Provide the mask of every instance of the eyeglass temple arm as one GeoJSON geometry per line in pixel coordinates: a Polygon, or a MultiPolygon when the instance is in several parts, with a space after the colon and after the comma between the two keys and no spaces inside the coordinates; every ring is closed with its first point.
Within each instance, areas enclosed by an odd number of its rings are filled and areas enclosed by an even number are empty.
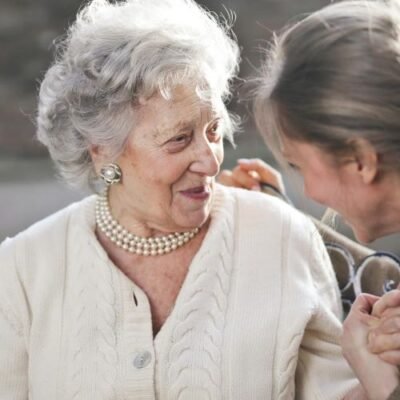
{"type": "MultiPolygon", "coordinates": [[[[325,243],[330,243],[337,244],[346,248],[351,253],[356,264],[369,255],[375,252],[371,249],[358,243],[342,234],[336,231],[328,225],[313,217],[309,216],[317,228],[325,243]]],[[[274,196],[279,198],[293,206],[293,204],[289,198],[285,194],[281,193],[279,189],[272,185],[267,183],[262,182],[261,187],[262,191],[266,194],[274,196]]]]}
{"type": "Polygon", "coordinates": [[[355,262],[357,264],[363,259],[369,255],[373,254],[374,250],[360,244],[340,233],[336,231],[332,228],[324,223],[315,218],[310,216],[310,217],[314,224],[317,228],[325,243],[334,243],[346,248],[352,255],[355,262]]]}

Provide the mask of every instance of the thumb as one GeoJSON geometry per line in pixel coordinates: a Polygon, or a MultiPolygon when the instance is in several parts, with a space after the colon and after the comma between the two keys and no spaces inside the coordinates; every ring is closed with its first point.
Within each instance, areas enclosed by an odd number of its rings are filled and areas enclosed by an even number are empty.
{"type": "Polygon", "coordinates": [[[258,175],[261,182],[267,183],[277,188],[281,193],[285,192],[281,174],[275,169],[260,159],[239,159],[238,162],[240,168],[246,171],[255,171],[258,175]]]}

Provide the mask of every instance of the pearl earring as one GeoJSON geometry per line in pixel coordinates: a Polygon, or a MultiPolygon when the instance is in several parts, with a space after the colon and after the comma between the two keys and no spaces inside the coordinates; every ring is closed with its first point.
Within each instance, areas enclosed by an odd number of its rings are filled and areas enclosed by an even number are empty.
{"type": "Polygon", "coordinates": [[[100,176],[108,186],[109,185],[115,184],[121,182],[122,177],[122,173],[121,169],[118,165],[114,163],[110,163],[102,167],[100,171],[100,176]]]}

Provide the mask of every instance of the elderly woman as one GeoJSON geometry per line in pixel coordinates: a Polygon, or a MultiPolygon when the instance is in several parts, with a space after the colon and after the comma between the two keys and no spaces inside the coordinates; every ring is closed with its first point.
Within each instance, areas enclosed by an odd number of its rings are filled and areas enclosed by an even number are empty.
{"type": "MultiPolygon", "coordinates": [[[[364,243],[382,236],[400,231],[400,11],[395,2],[364,1],[346,1],[331,5],[311,15],[283,32],[269,53],[266,68],[259,81],[255,102],[255,114],[258,125],[267,143],[273,147],[278,158],[285,160],[304,177],[304,193],[314,200],[338,211],[352,227],[357,238],[364,243]]],[[[345,323],[343,342],[344,354],[366,389],[370,399],[387,399],[393,390],[390,400],[400,398],[399,375],[396,363],[400,364],[399,337],[400,291],[394,290],[380,298],[363,294],[357,299],[345,323]]],[[[282,188],[280,178],[273,169],[258,160],[243,160],[232,172],[226,171],[220,179],[227,184],[250,188],[258,186],[260,180],[282,188]]]]}
{"type": "Polygon", "coordinates": [[[191,0],[131,0],[117,3],[95,0],[82,9],[59,50],[59,54],[41,84],[38,118],[38,138],[46,145],[61,174],[71,185],[97,187],[99,179],[104,181],[107,190],[72,205],[38,223],[16,237],[5,241],[0,248],[0,398],[17,400],[72,399],[92,400],[133,399],[294,399],[341,399],[357,384],[339,351],[340,309],[333,274],[320,238],[309,221],[281,202],[255,193],[219,187],[215,182],[223,157],[223,138],[231,138],[234,125],[223,103],[238,66],[238,48],[225,27],[191,0]]]}

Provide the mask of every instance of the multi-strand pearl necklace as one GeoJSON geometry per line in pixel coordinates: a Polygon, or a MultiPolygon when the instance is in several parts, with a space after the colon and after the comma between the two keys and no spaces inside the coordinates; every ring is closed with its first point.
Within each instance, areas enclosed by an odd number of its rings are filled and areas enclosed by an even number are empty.
{"type": "Polygon", "coordinates": [[[98,196],[96,207],[96,223],[100,230],[114,243],[119,247],[125,250],[139,255],[150,256],[162,255],[170,252],[182,246],[189,241],[201,230],[197,228],[187,232],[179,232],[173,233],[163,236],[151,237],[147,238],[138,236],[131,233],[117,222],[112,216],[109,208],[107,190],[103,194],[98,196]]]}

